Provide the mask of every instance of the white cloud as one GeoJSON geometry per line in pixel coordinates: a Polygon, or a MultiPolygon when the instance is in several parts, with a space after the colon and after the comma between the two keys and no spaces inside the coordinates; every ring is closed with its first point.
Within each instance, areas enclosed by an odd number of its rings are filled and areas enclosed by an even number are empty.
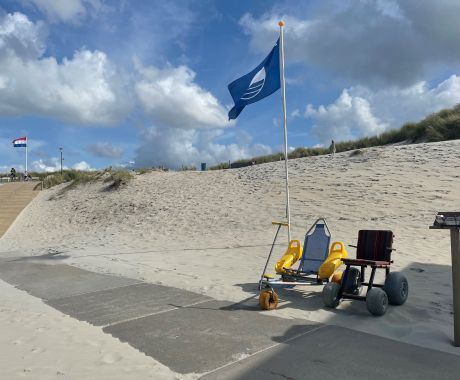
{"type": "Polygon", "coordinates": [[[392,87],[384,88],[377,91],[373,91],[361,86],[354,88],[351,92],[353,96],[360,96],[366,98],[371,103],[376,116],[387,121],[392,128],[398,127],[403,123],[410,121],[417,121],[430,113],[438,111],[444,108],[452,107],[460,102],[460,76],[453,75],[431,88],[426,81],[422,81],[403,89],[392,87]]]}
{"type": "Polygon", "coordinates": [[[99,0],[22,0],[25,2],[31,3],[47,15],[48,19],[53,22],[72,22],[74,23],[79,21],[86,17],[90,13],[94,13],[104,8],[104,4],[99,0]]]}
{"type": "Polygon", "coordinates": [[[301,60],[303,56],[303,52],[291,49],[290,41],[292,38],[299,39],[307,35],[309,30],[315,25],[316,21],[312,20],[301,20],[295,17],[285,14],[282,15],[277,13],[264,15],[258,19],[254,18],[250,13],[246,13],[242,17],[239,22],[246,34],[251,36],[251,44],[252,48],[260,52],[265,53],[271,49],[279,33],[278,21],[283,20],[287,26],[285,29],[285,49],[289,49],[289,59],[301,60]]]}
{"type": "Polygon", "coordinates": [[[36,115],[54,118],[73,123],[96,124],[109,124],[114,123],[125,117],[129,111],[131,105],[126,94],[124,77],[118,72],[103,52],[83,49],[76,52],[72,58],[64,58],[60,63],[53,57],[43,57],[44,45],[44,33],[40,23],[35,24],[18,12],[0,19],[0,115],[36,115]]]}
{"type": "Polygon", "coordinates": [[[412,86],[402,89],[395,87],[388,87],[374,92],[368,88],[360,86],[343,90],[342,94],[331,104],[314,108],[311,104],[307,105],[304,116],[314,120],[313,131],[322,143],[326,143],[332,139],[337,140],[352,139],[358,137],[375,135],[388,129],[400,127],[403,123],[411,121],[418,121],[430,113],[453,106],[460,103],[460,77],[454,75],[431,89],[426,82],[420,82],[412,86]]]}
{"type": "MultiPolygon", "coordinates": [[[[61,167],[60,164],[60,157],[52,157],[47,159],[42,159],[36,160],[31,163],[28,168],[29,171],[44,172],[50,173],[51,172],[59,172],[61,167]]],[[[97,170],[85,161],[81,161],[71,166],[71,168],[75,170],[84,171],[90,171],[97,170]]],[[[69,166],[63,165],[63,170],[69,170],[69,166]]],[[[24,166],[19,165],[18,170],[24,170],[24,166]]]]}
{"type": "Polygon", "coordinates": [[[141,143],[136,153],[136,166],[147,166],[165,165],[171,168],[179,168],[183,165],[197,165],[206,161],[209,165],[250,156],[254,154],[265,154],[271,151],[269,147],[262,145],[251,145],[249,136],[240,136],[239,144],[219,144],[215,140],[221,136],[224,128],[232,126],[235,122],[228,122],[227,109],[208,91],[199,86],[195,81],[195,73],[187,66],[169,67],[162,69],[151,67],[145,68],[139,67],[139,78],[134,89],[146,114],[153,123],[154,127],[144,129],[141,133],[141,143]]]}
{"type": "Polygon", "coordinates": [[[221,135],[222,131],[216,130],[212,131],[208,130],[189,130],[174,128],[158,128],[152,127],[144,130],[141,135],[141,143],[136,153],[135,163],[137,167],[145,167],[161,165],[165,165],[171,168],[179,168],[183,165],[195,165],[197,168],[201,162],[205,162],[210,165],[222,162],[233,161],[243,158],[247,158],[259,155],[263,155],[271,153],[271,148],[262,144],[250,144],[250,140],[246,135],[246,143],[242,144],[231,144],[225,145],[214,142],[221,135]]]}
{"type": "Polygon", "coordinates": [[[63,1],[49,0],[29,0],[29,2],[35,4],[38,8],[46,13],[50,19],[55,20],[70,21],[76,18],[81,17],[87,12],[81,0],[67,0],[63,1]]]}
{"type": "Polygon", "coordinates": [[[228,121],[227,110],[211,93],[198,85],[195,81],[195,73],[187,66],[169,67],[162,69],[151,67],[145,68],[139,67],[139,79],[136,84],[136,92],[146,114],[153,123],[153,127],[144,129],[140,136],[141,143],[136,153],[135,164],[140,167],[147,166],[165,165],[171,168],[179,168],[183,165],[193,165],[198,166],[202,161],[211,165],[221,162],[270,153],[270,147],[260,144],[251,145],[250,135],[238,134],[238,144],[223,144],[215,141],[220,138],[225,139],[222,130],[235,124],[228,121]]]}
{"type": "Polygon", "coordinates": [[[80,171],[91,171],[96,170],[95,168],[91,167],[92,166],[85,161],[80,161],[82,162],[77,163],[72,166],[73,169],[80,171]]]}
{"type": "Polygon", "coordinates": [[[137,95],[143,107],[145,112],[156,125],[169,128],[184,129],[223,128],[232,125],[227,119],[227,111],[212,94],[195,83],[195,73],[185,66],[160,69],[153,67],[139,69],[140,77],[135,87],[137,95]]]}
{"type": "Polygon", "coordinates": [[[320,67],[330,71],[351,84],[359,83],[368,86],[394,85],[406,87],[425,79],[427,74],[439,69],[441,63],[460,68],[460,50],[454,48],[458,43],[460,32],[460,24],[457,17],[460,12],[460,2],[456,0],[447,0],[435,2],[431,0],[410,0],[388,1],[363,0],[351,2],[339,2],[335,0],[322,0],[321,6],[309,12],[308,16],[302,17],[302,12],[296,12],[297,7],[279,6],[273,8],[272,12],[256,17],[247,13],[241,18],[240,23],[247,34],[251,36],[251,46],[258,51],[267,52],[279,33],[277,22],[281,19],[286,21],[285,34],[286,59],[320,67]]]}
{"type": "Polygon", "coordinates": [[[46,30],[44,24],[39,21],[36,23],[31,22],[26,16],[20,13],[15,13],[11,14],[7,14],[2,18],[0,18],[0,57],[10,54],[25,60],[34,59],[42,55],[45,49],[45,44],[46,30]]]}
{"type": "Polygon", "coordinates": [[[291,118],[297,118],[301,116],[300,110],[298,109],[294,109],[291,113],[291,118]]]}
{"type": "Polygon", "coordinates": [[[122,148],[114,146],[112,144],[105,142],[107,143],[97,143],[88,145],[87,150],[93,154],[98,157],[111,158],[119,158],[123,156],[124,152],[122,148]]]}
{"type": "Polygon", "coordinates": [[[324,142],[331,139],[336,139],[345,140],[364,135],[374,135],[384,131],[387,125],[373,115],[369,101],[359,96],[351,96],[347,90],[344,90],[340,96],[334,103],[327,106],[320,105],[316,110],[311,104],[308,105],[304,116],[313,118],[316,121],[312,131],[319,137],[320,141],[324,142]]]}
{"type": "MultiPolygon", "coordinates": [[[[56,172],[60,170],[60,158],[56,157],[51,157],[53,158],[46,159],[42,159],[36,160],[31,163],[28,168],[29,171],[44,172],[56,172]]],[[[63,169],[67,169],[67,166],[63,166],[63,169]]]]}

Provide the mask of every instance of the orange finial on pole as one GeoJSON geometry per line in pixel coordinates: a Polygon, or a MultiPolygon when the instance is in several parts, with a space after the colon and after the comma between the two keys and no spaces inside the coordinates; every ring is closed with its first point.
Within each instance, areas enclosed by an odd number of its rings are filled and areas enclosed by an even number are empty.
{"type": "Polygon", "coordinates": [[[281,27],[283,27],[285,25],[284,21],[279,21],[278,25],[281,27]]]}

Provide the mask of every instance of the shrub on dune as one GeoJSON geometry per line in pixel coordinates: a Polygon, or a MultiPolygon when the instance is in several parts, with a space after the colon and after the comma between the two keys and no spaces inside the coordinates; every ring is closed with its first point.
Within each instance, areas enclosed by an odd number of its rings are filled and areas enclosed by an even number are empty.
{"type": "Polygon", "coordinates": [[[125,185],[130,182],[133,178],[134,177],[132,173],[127,170],[113,170],[115,171],[111,171],[107,172],[109,173],[104,180],[105,183],[111,182],[111,183],[107,188],[107,190],[118,189],[121,185],[125,185]]]}

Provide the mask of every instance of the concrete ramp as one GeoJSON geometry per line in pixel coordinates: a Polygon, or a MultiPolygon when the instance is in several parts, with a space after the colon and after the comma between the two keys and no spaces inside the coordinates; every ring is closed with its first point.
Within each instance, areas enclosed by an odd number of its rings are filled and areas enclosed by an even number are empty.
{"type": "Polygon", "coordinates": [[[211,373],[202,378],[207,380],[238,379],[253,380],[264,379],[268,380],[293,379],[336,380],[340,379],[405,380],[432,380],[436,379],[455,380],[460,376],[460,364],[457,356],[438,351],[420,347],[336,326],[323,326],[313,331],[232,364],[211,373]]]}
{"type": "Polygon", "coordinates": [[[37,195],[39,191],[33,189],[39,185],[39,182],[13,182],[11,183],[7,183],[0,186],[0,238],[2,237],[20,213],[30,202],[37,195]]]}
{"type": "Polygon", "coordinates": [[[415,379],[459,379],[460,363],[458,356],[407,344],[335,326],[326,326],[305,320],[277,318],[273,313],[259,311],[257,305],[237,304],[214,300],[206,296],[185,290],[154,284],[150,284],[127,278],[91,272],[42,258],[40,262],[32,261],[28,258],[0,260],[0,278],[42,299],[51,306],[79,320],[88,322],[162,363],[176,372],[183,374],[194,373],[203,374],[206,379],[310,379],[332,380],[341,379],[415,379]]]}
{"type": "Polygon", "coordinates": [[[139,281],[133,279],[90,272],[82,269],[67,265],[59,264],[54,265],[40,264],[21,261],[13,261],[9,261],[0,263],[0,278],[22,290],[26,291],[32,295],[46,300],[50,300],[120,287],[139,283],[139,281]]]}
{"type": "Polygon", "coordinates": [[[193,305],[179,307],[166,313],[157,314],[105,327],[103,331],[109,333],[159,361],[178,373],[203,373],[256,354],[269,348],[303,335],[320,327],[317,323],[296,319],[282,319],[260,313],[258,309],[244,308],[225,302],[215,300],[193,305]]]}

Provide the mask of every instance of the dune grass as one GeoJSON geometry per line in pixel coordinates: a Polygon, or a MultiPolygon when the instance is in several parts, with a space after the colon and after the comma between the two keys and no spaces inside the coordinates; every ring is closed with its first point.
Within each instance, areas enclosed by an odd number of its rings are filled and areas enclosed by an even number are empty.
{"type": "Polygon", "coordinates": [[[71,170],[66,170],[61,173],[59,172],[52,173],[48,173],[43,179],[43,188],[50,188],[63,183],[67,183],[69,184],[66,188],[70,189],[76,187],[77,185],[87,183],[95,180],[100,172],[90,172],[71,170]]]}
{"type": "Polygon", "coordinates": [[[106,190],[111,190],[118,189],[120,186],[125,185],[131,181],[134,177],[132,173],[126,170],[112,170],[107,172],[108,175],[106,175],[103,181],[109,184],[106,190]]]}
{"type": "Polygon", "coordinates": [[[43,188],[50,188],[64,183],[68,184],[60,190],[58,195],[62,195],[68,191],[77,187],[77,186],[93,182],[100,181],[104,183],[109,183],[105,190],[112,190],[120,188],[120,186],[125,185],[131,181],[134,177],[132,173],[127,170],[118,170],[106,169],[102,171],[88,171],[66,170],[62,172],[48,173],[45,174],[43,180],[43,188]]]}
{"type": "MultiPolygon", "coordinates": [[[[406,123],[401,128],[387,131],[377,136],[361,138],[356,140],[344,141],[336,143],[336,153],[341,152],[399,143],[405,143],[410,144],[424,142],[436,142],[448,140],[460,139],[460,104],[450,109],[446,109],[430,115],[418,123],[406,123]]],[[[235,168],[275,161],[284,160],[284,153],[273,154],[235,161],[230,164],[226,162],[208,168],[212,170],[235,168]]],[[[287,155],[289,159],[329,154],[329,149],[325,148],[305,148],[301,147],[294,150],[287,155]]]]}

